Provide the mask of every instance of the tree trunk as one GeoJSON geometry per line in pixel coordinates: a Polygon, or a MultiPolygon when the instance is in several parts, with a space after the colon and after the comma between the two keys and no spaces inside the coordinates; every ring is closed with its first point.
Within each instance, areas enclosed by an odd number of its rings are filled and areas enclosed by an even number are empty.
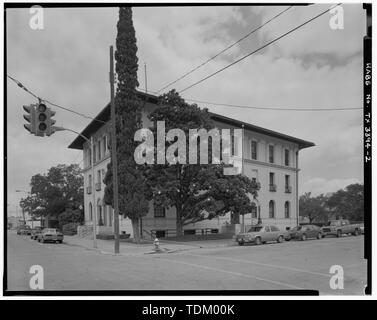
{"type": "Polygon", "coordinates": [[[133,231],[133,242],[138,243],[140,243],[140,237],[139,222],[139,218],[134,218],[136,219],[131,219],[133,231]]]}
{"type": "Polygon", "coordinates": [[[176,236],[181,237],[179,236],[183,236],[183,223],[181,213],[181,208],[177,206],[176,209],[176,236]]]}

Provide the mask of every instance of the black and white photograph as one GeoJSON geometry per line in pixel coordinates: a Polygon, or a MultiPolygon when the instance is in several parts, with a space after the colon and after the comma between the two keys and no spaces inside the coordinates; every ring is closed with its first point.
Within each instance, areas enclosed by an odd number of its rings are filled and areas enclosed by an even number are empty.
{"type": "MultiPolygon", "coordinates": [[[[323,3],[159,3],[4,3],[4,204],[3,296],[69,295],[166,296],[215,296],[302,295],[331,297],[371,295],[371,245],[372,87],[371,25],[372,3],[323,3]]],[[[185,314],[232,314],[232,307],[223,305],[185,307],[185,314]]],[[[183,310],[156,307],[147,304],[139,314],[173,317],[183,310]]]]}

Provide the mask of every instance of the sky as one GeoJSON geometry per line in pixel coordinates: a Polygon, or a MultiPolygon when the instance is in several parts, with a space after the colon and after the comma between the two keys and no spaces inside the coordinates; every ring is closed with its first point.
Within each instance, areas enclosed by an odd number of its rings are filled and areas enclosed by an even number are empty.
{"type": "MultiPolygon", "coordinates": [[[[291,108],[362,108],[362,40],[365,33],[365,14],[361,4],[344,4],[344,28],[333,30],[329,24],[332,14],[328,13],[213,77],[182,93],[183,98],[219,103],[260,107],[291,108]]],[[[38,96],[93,117],[98,114],[110,99],[109,74],[109,45],[115,45],[118,8],[44,8],[43,30],[32,30],[28,24],[32,15],[28,9],[7,9],[6,16],[7,73],[20,81],[38,96]]],[[[141,90],[145,89],[144,64],[147,68],[148,90],[156,91],[214,55],[286,8],[286,6],[216,6],[210,7],[137,7],[133,9],[133,19],[137,39],[139,66],[138,76],[141,90]]],[[[317,146],[300,151],[300,194],[310,191],[314,195],[336,191],[350,184],[363,181],[362,110],[318,112],[276,111],[234,108],[200,103],[200,107],[208,107],[210,111],[313,142],[317,146]]],[[[82,163],[82,152],[66,148],[76,136],[69,132],[58,132],[50,137],[35,137],[25,130],[22,106],[35,103],[35,99],[7,80],[7,162],[8,214],[15,216],[19,200],[31,189],[29,185],[32,174],[46,173],[49,168],[58,164],[82,163]]],[[[315,4],[308,7],[295,6],[222,55],[162,92],[175,88],[179,91],[261,46],[330,7],[326,5],[315,4]]],[[[81,132],[90,120],[53,107],[57,124],[81,132]]]]}

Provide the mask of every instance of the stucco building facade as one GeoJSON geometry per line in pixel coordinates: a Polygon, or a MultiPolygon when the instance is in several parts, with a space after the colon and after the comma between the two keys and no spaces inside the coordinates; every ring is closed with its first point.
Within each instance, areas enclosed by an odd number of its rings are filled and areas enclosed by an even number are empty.
{"type": "MultiPolygon", "coordinates": [[[[240,172],[260,183],[261,188],[258,192],[258,198],[254,201],[257,207],[254,211],[244,216],[243,220],[246,227],[262,219],[262,223],[273,224],[283,229],[290,228],[298,224],[298,189],[299,167],[299,151],[315,145],[313,143],[216,114],[210,113],[215,126],[220,129],[243,129],[242,140],[234,142],[240,146],[234,148],[234,164],[240,167],[240,172]]],[[[110,152],[108,145],[110,134],[110,107],[108,104],[97,116],[81,133],[89,139],[93,136],[94,142],[94,177],[91,168],[92,158],[90,144],[79,136],[70,144],[69,148],[78,149],[83,151],[85,225],[89,227],[93,225],[95,211],[97,215],[97,234],[112,234],[114,213],[112,208],[104,203],[103,199],[105,186],[103,181],[110,158],[110,152]],[[93,178],[95,183],[95,188],[91,187],[93,178]]],[[[175,208],[166,209],[154,206],[151,200],[148,213],[141,221],[141,232],[144,237],[163,236],[175,236],[175,208]]],[[[184,227],[185,233],[190,234],[208,232],[226,232],[230,230],[230,214],[221,217],[202,221],[184,227]]],[[[157,97],[140,93],[141,97],[145,102],[142,115],[143,127],[151,127],[147,116],[157,106],[157,97]]],[[[120,232],[133,235],[130,219],[120,216],[120,232]]]]}

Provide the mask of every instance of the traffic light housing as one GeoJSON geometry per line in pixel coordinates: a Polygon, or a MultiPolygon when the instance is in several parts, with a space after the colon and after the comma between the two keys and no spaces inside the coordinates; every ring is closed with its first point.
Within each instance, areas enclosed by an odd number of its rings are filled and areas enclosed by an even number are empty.
{"type": "Polygon", "coordinates": [[[23,109],[28,113],[23,115],[24,119],[28,122],[28,124],[24,124],[25,129],[29,131],[32,134],[36,134],[36,124],[37,126],[36,119],[36,105],[31,105],[25,106],[24,104],[23,109]]]}
{"type": "Polygon", "coordinates": [[[48,109],[46,105],[41,102],[37,104],[36,109],[36,130],[35,135],[38,136],[42,136],[42,137],[46,134],[48,127],[48,109]]]}
{"type": "Polygon", "coordinates": [[[42,101],[37,104],[27,106],[23,106],[23,108],[28,114],[24,114],[24,119],[30,124],[24,124],[25,129],[26,129],[32,134],[43,137],[45,136],[50,136],[57,131],[65,130],[61,127],[56,127],[53,125],[57,122],[51,117],[55,116],[56,112],[51,110],[51,108],[47,107],[42,101]]]}

